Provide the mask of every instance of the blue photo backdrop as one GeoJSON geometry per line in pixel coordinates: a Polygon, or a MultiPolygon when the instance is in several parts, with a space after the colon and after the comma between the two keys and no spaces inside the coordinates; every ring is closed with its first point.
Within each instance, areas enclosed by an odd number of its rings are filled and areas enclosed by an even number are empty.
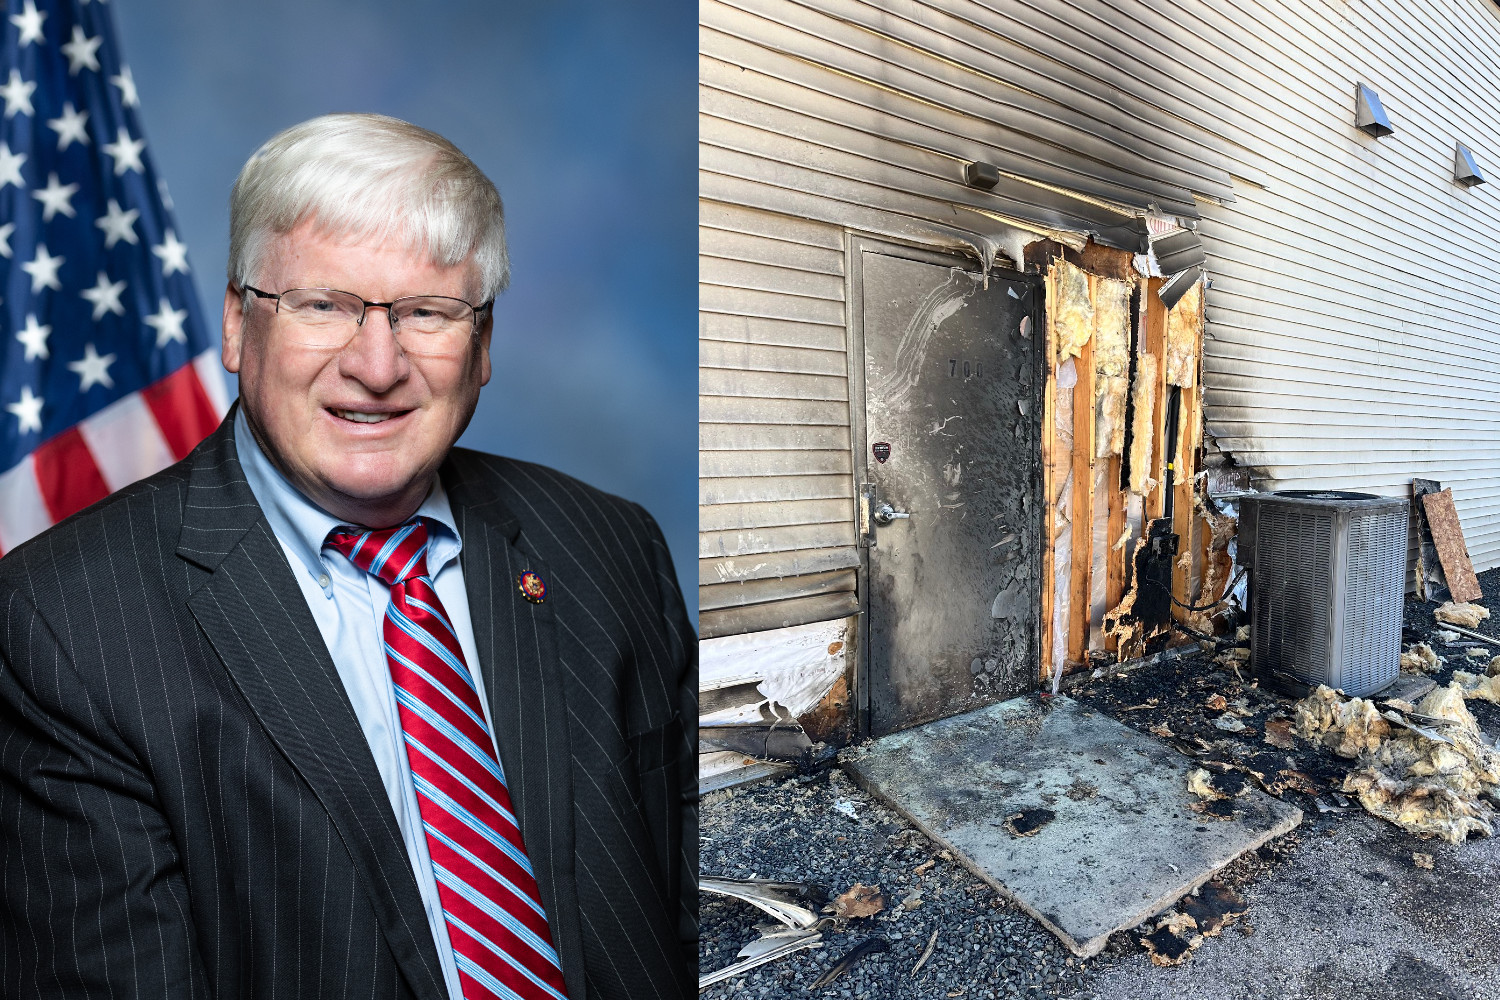
{"type": "Polygon", "coordinates": [[[511,287],[497,303],[493,348],[494,372],[463,445],[548,464],[645,505],[663,526],[692,609],[696,535],[696,5],[685,1],[521,3],[517,0],[259,0],[117,0],[112,4],[125,59],[133,68],[148,145],[171,196],[202,302],[216,329],[225,280],[228,193],[241,164],[268,136],[298,121],[336,110],[391,114],[441,133],[458,145],[495,181],[505,202],[513,271],[511,287]]]}

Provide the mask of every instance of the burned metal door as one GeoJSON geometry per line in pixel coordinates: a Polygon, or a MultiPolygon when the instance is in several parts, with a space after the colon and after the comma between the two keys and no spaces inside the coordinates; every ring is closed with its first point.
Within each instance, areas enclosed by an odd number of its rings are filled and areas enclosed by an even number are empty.
{"type": "Polygon", "coordinates": [[[861,250],[859,271],[864,363],[864,448],[860,511],[868,557],[867,688],[870,732],[878,735],[982,706],[1033,688],[1038,663],[1040,466],[1037,321],[1041,291],[1022,275],[995,270],[987,282],[974,271],[861,250]]]}

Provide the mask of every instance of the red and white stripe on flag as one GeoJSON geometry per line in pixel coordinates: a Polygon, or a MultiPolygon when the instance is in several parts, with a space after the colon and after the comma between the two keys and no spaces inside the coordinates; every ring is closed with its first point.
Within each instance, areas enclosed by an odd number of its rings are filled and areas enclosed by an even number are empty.
{"type": "Polygon", "coordinates": [[[63,519],[119,489],[164,468],[183,457],[220,423],[229,406],[218,350],[199,354],[192,362],[138,392],[127,395],[39,446],[16,466],[0,475],[0,555],[63,519]]]}

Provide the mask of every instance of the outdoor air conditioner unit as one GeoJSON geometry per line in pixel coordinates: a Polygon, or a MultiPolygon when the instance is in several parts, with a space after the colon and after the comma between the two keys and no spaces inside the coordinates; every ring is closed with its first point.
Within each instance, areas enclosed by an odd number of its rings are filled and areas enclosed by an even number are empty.
{"type": "Polygon", "coordinates": [[[1294,690],[1325,684],[1356,698],[1371,695],[1391,683],[1399,674],[1409,519],[1409,500],[1338,491],[1287,491],[1242,497],[1237,554],[1250,571],[1251,666],[1263,679],[1294,690]]]}

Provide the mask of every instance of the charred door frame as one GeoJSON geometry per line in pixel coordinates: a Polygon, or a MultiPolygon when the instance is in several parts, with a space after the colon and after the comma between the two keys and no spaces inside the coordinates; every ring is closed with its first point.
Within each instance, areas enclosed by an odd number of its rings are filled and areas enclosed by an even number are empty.
{"type": "MultiPolygon", "coordinates": [[[[981,264],[964,255],[909,246],[846,230],[846,317],[852,469],[856,541],[859,557],[856,585],[859,606],[854,671],[854,705],[858,740],[869,739],[871,729],[869,670],[869,516],[863,487],[868,481],[868,451],[866,411],[863,253],[871,252],[939,266],[978,270],[981,264]]],[[[1031,409],[1037,430],[1037,453],[1031,484],[1032,510],[1028,525],[1039,557],[1043,550],[1046,507],[1041,450],[1044,388],[1050,375],[1044,311],[1047,307],[1042,276],[1012,269],[997,262],[991,273],[1033,286],[1035,307],[1031,315],[1036,356],[1033,366],[1031,409]]],[[[1048,638],[1042,634],[1042,587],[1050,585],[1039,569],[1034,578],[1037,584],[1032,604],[1039,665],[1041,644],[1048,638]]],[[[1034,673],[1033,684],[1040,683],[1034,673]]]]}

